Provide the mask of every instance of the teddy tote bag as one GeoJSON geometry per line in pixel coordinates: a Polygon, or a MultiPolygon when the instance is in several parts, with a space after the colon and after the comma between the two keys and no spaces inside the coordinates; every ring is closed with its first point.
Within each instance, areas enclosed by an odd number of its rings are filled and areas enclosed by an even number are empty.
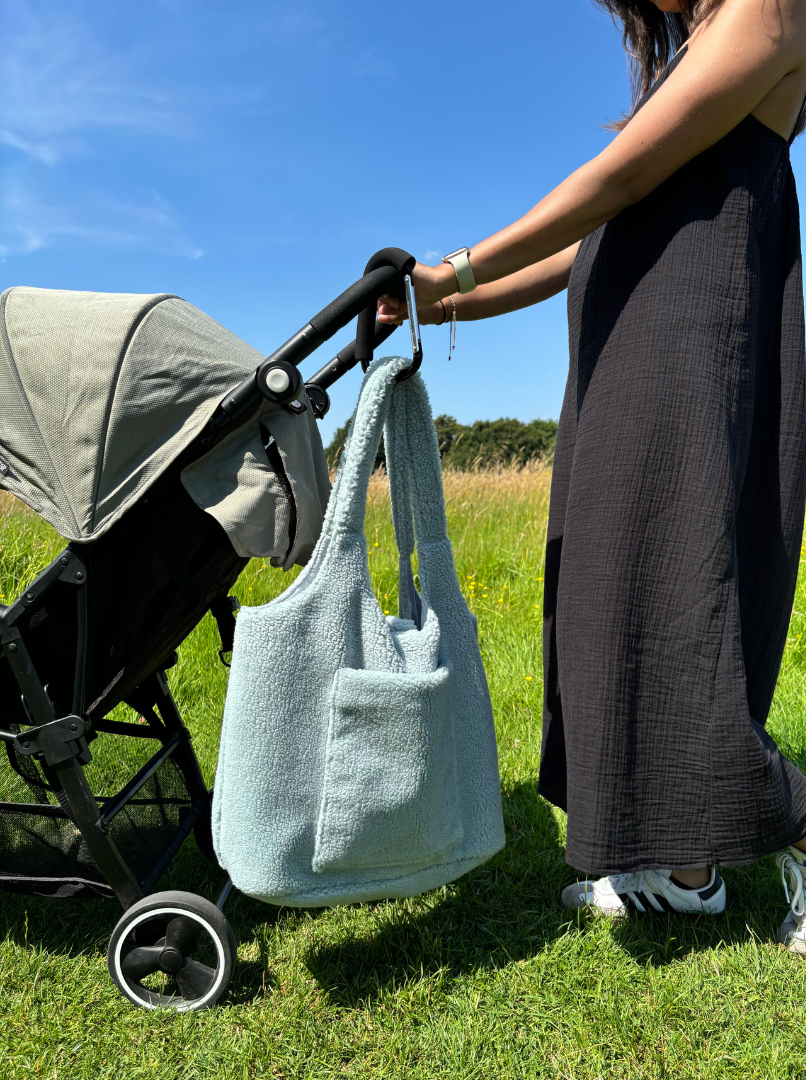
{"type": "Polygon", "coordinates": [[[213,804],[213,832],[216,854],[240,891],[275,904],[311,907],[414,895],[452,880],[491,857],[504,843],[496,746],[490,698],[477,642],[477,627],[460,590],[447,533],[437,440],[425,387],[419,375],[398,383],[396,377],[410,361],[394,358],[376,361],[365,378],[320,538],[309,563],[286,593],[263,607],[243,608],[238,617],[213,804]],[[399,617],[385,617],[372,591],[364,527],[368,483],[383,430],[396,539],[400,555],[399,617]],[[421,593],[416,590],[410,565],[416,537],[421,593]]]}

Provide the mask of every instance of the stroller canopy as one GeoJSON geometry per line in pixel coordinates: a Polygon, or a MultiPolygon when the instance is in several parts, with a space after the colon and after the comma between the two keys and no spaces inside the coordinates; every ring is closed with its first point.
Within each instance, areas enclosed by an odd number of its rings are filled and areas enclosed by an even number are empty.
{"type": "MultiPolygon", "coordinates": [[[[199,310],[176,296],[91,293],[16,287],[0,295],[0,485],[15,494],[70,540],[87,541],[102,535],[198,435],[225,394],[257,368],[263,356],[199,310]]],[[[311,453],[310,440],[318,435],[309,410],[300,430],[311,453]]],[[[215,515],[215,496],[207,492],[204,508],[215,515]]]]}

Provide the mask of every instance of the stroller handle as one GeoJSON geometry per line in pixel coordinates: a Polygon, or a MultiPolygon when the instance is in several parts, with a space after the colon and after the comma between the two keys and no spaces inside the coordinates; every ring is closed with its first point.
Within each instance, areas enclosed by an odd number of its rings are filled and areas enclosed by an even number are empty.
{"type": "MultiPolygon", "coordinates": [[[[343,348],[335,357],[306,381],[306,389],[316,385],[325,391],[348,371],[355,367],[361,361],[357,354],[357,338],[343,348]]],[[[374,327],[373,350],[378,348],[398,328],[394,325],[381,323],[376,321],[374,327]]]]}
{"type": "Polygon", "coordinates": [[[258,366],[254,374],[249,376],[223,399],[203,436],[204,442],[217,441],[231,422],[239,420],[265,398],[281,405],[288,405],[299,397],[303,390],[303,381],[295,368],[322,344],[358,315],[359,320],[356,340],[340,352],[336,358],[318,372],[309,383],[317,400],[314,404],[316,415],[321,417],[327,410],[326,388],[359,362],[366,367],[372,358],[373,350],[393,332],[394,328],[376,323],[375,310],[377,299],[388,292],[402,299],[405,295],[406,281],[417,261],[413,256],[398,247],[379,250],[368,262],[364,275],[316,315],[300,330],[258,366]]]}

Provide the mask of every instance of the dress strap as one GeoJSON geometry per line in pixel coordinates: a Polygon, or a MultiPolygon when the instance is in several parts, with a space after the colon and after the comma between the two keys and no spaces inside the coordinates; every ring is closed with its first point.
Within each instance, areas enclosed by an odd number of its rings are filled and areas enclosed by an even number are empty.
{"type": "Polygon", "coordinates": [[[637,113],[663,84],[682,60],[686,54],[689,46],[686,42],[678,51],[656,79],[652,86],[645,93],[638,102],[630,115],[633,116],[637,113]]]}

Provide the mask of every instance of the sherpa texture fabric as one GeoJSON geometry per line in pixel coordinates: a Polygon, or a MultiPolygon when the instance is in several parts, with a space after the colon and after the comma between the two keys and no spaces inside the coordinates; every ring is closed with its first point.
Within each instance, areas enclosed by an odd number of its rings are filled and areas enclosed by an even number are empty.
{"type": "Polygon", "coordinates": [[[591,876],[641,870],[747,863],[806,834],[806,780],[764,730],[784,648],[798,570],[806,495],[804,320],[797,196],[786,141],[748,115],[732,132],[582,243],[569,284],[570,369],[555,453],[545,572],[545,707],[540,792],[568,812],[566,859],[591,876]]]}
{"type": "Polygon", "coordinates": [[[477,627],[460,591],[447,532],[437,441],[425,388],[419,376],[398,384],[394,379],[411,361],[393,358],[376,361],[364,381],[320,539],[307,567],[287,591],[267,606],[241,609],[238,617],[213,804],[213,836],[218,859],[240,891],[274,904],[312,907],[413,895],[448,882],[488,859],[505,844],[492,708],[477,642],[477,627]],[[364,530],[367,488],[383,426],[396,536],[400,555],[400,616],[385,618],[372,591],[364,530]],[[422,595],[415,589],[410,563],[416,534],[422,595]]]}
{"type": "MultiPolygon", "coordinates": [[[[104,534],[199,434],[225,395],[259,366],[261,354],[187,302],[169,295],[108,294],[18,287],[0,295],[0,484],[38,512],[67,539],[86,542],[104,534]]],[[[275,555],[283,566],[307,559],[320,530],[329,489],[325,456],[311,410],[297,418],[274,406],[265,408],[262,419],[277,443],[294,494],[296,531],[281,527],[283,514],[289,519],[288,495],[280,492],[265,463],[256,483],[251,453],[258,459],[263,447],[242,438],[207,455],[196,483],[186,482],[189,493],[225,527],[239,555],[275,555]],[[244,493],[236,491],[242,474],[244,493]]],[[[250,417],[250,436],[259,435],[254,418],[250,417]]]]}

